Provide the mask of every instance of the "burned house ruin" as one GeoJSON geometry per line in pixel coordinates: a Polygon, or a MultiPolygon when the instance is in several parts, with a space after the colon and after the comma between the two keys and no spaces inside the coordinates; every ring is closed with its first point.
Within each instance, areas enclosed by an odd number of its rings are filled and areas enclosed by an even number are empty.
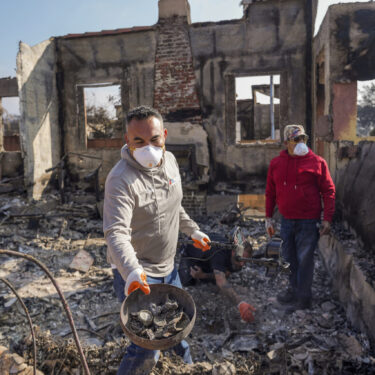
{"type": "MultiPolygon", "coordinates": [[[[19,96],[21,116],[18,136],[6,133],[0,122],[0,176],[11,177],[23,167],[24,185],[30,198],[40,199],[61,170],[60,189],[64,188],[62,179],[68,179],[71,185],[83,183],[86,176],[94,176],[99,199],[107,174],[119,158],[126,126],[124,115],[130,108],[143,104],[153,106],[161,112],[168,132],[167,149],[174,153],[179,163],[184,183],[184,205],[191,214],[211,212],[239,203],[262,211],[267,170],[270,160],[283,149],[283,128],[290,123],[303,124],[309,136],[311,148],[327,161],[337,189],[336,218],[358,237],[371,255],[375,253],[374,211],[375,169],[375,125],[374,121],[375,95],[365,104],[360,102],[362,84],[375,85],[375,6],[374,2],[331,5],[318,32],[314,35],[317,0],[243,1],[243,18],[213,22],[191,23],[189,0],[159,0],[159,18],[155,25],[53,37],[32,47],[21,42],[17,59],[17,78],[0,79],[0,97],[19,96]],[[94,121],[89,96],[104,89],[112,93],[113,116],[106,123],[94,121]],[[245,94],[239,94],[239,87],[245,88],[245,94]]],[[[375,341],[375,331],[372,323],[375,319],[375,292],[353,260],[337,240],[321,242],[322,257],[335,282],[350,321],[375,341]]]]}
{"type": "MultiPolygon", "coordinates": [[[[244,14],[242,19],[217,22],[191,23],[188,0],[169,1],[161,0],[159,4],[159,19],[156,25],[54,37],[33,47],[21,43],[17,61],[17,75],[21,109],[20,140],[24,165],[25,183],[32,197],[37,198],[42,195],[55,171],[51,170],[65,155],[65,166],[72,182],[77,182],[87,173],[101,167],[98,173],[101,188],[108,172],[118,159],[126,126],[123,114],[133,107],[142,104],[154,106],[163,114],[169,133],[167,147],[177,156],[185,183],[185,196],[193,211],[204,212],[207,195],[224,192],[243,194],[263,194],[269,161],[282,149],[282,129],[289,123],[302,123],[309,133],[313,149],[328,161],[337,186],[339,211],[345,217],[353,217],[358,207],[362,208],[369,219],[349,223],[369,243],[375,242],[368,225],[374,207],[364,199],[359,202],[346,198],[354,193],[347,170],[355,174],[359,164],[371,165],[371,146],[375,135],[361,136],[356,134],[357,112],[357,81],[373,80],[374,42],[374,4],[331,5],[317,36],[313,40],[313,27],[318,2],[285,0],[276,4],[272,1],[243,1],[244,14]],[[87,100],[88,90],[98,90],[110,87],[117,90],[116,119],[107,125],[109,132],[93,134],[87,100]],[[264,77],[266,83],[250,85],[246,79],[264,77]],[[243,97],[238,95],[240,83],[248,93],[243,97]]],[[[368,170],[362,169],[363,183],[356,183],[356,196],[365,197],[370,182],[368,170]]]]}
{"type": "MultiPolygon", "coordinates": [[[[34,197],[40,196],[48,183],[49,175],[44,171],[57,164],[63,155],[68,155],[67,160],[70,177],[78,180],[85,171],[96,168],[101,162],[100,181],[102,185],[108,172],[118,159],[126,124],[122,120],[122,130],[105,137],[88,138],[87,109],[85,105],[85,88],[119,86],[121,114],[130,108],[142,104],[154,106],[163,114],[169,133],[167,145],[184,167],[188,186],[199,195],[210,187],[211,191],[220,191],[227,184],[244,193],[262,193],[268,163],[282,148],[280,136],[283,126],[289,123],[302,123],[311,128],[307,96],[310,90],[307,61],[311,61],[313,10],[306,2],[284,1],[278,4],[263,2],[249,5],[242,19],[221,22],[191,23],[189,5],[186,0],[172,1],[159,1],[159,22],[153,26],[69,35],[52,38],[32,48],[21,43],[18,58],[18,80],[20,87],[22,118],[22,138],[25,166],[25,180],[33,185],[29,193],[34,197]],[[236,79],[256,76],[278,77],[278,83],[274,84],[277,139],[271,139],[269,105],[261,104],[254,99],[248,103],[252,108],[252,120],[246,125],[241,119],[246,113],[246,101],[236,100],[236,79]],[[100,159],[81,158],[72,153],[95,156],[100,159]]],[[[249,94],[268,96],[270,84],[257,87],[249,87],[249,94]]]]}

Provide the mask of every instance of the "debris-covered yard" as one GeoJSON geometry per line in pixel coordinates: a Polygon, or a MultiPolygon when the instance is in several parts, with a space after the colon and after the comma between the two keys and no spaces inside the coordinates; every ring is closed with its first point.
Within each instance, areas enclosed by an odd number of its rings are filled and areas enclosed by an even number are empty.
{"type": "MultiPolygon", "coordinates": [[[[286,315],[283,309],[276,301],[276,294],[286,285],[287,277],[284,273],[270,278],[262,266],[246,265],[243,270],[230,276],[230,280],[241,295],[257,309],[255,322],[251,324],[242,323],[237,309],[222,297],[214,284],[201,284],[188,288],[197,306],[196,324],[188,338],[193,353],[194,365],[185,365],[171,352],[164,352],[153,373],[159,374],[375,374],[375,362],[369,340],[365,335],[355,331],[346,320],[345,313],[331,291],[329,278],[317,254],[313,290],[314,294],[313,309],[286,315]]],[[[119,323],[119,305],[113,291],[111,267],[106,263],[106,248],[102,230],[102,224],[94,196],[81,192],[71,194],[68,204],[60,205],[58,194],[49,196],[41,201],[30,203],[20,196],[2,195],[0,199],[0,248],[31,255],[45,264],[56,279],[68,301],[92,374],[115,374],[129,341],[125,338],[119,323]],[[87,272],[71,268],[72,260],[80,250],[84,250],[95,260],[87,272]]],[[[63,311],[60,298],[46,275],[34,264],[26,260],[2,255],[0,259],[0,276],[12,283],[28,308],[37,334],[37,368],[45,374],[84,374],[67,319],[63,311]]],[[[7,374],[5,367],[12,366],[14,373],[31,374],[32,356],[32,342],[25,315],[13,293],[1,281],[0,286],[0,374],[7,374]],[[1,351],[1,346],[10,351],[1,351]]],[[[249,237],[256,252],[267,242],[262,219],[232,216],[229,220],[227,213],[223,213],[228,224],[222,224],[220,215],[201,219],[201,228],[206,232],[228,233],[235,224],[240,225],[244,234],[249,237]]],[[[80,258],[78,268],[88,260],[80,258]]],[[[352,246],[359,246],[351,238],[352,246]]]]}

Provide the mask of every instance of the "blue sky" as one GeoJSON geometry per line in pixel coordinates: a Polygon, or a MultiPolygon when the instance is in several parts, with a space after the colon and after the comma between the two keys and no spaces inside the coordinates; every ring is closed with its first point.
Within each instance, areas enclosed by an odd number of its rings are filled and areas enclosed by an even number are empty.
{"type": "MultiPolygon", "coordinates": [[[[0,29],[0,77],[15,76],[16,60],[19,40],[32,46],[52,36],[59,36],[71,33],[78,33],[136,26],[147,26],[157,23],[158,9],[157,0],[35,0],[0,0],[0,12],[1,16],[0,29]]],[[[240,18],[242,14],[242,8],[239,4],[241,0],[190,0],[192,22],[213,21],[240,18]]],[[[320,0],[317,23],[320,23],[329,5],[340,2],[351,2],[347,0],[320,0]]]]}

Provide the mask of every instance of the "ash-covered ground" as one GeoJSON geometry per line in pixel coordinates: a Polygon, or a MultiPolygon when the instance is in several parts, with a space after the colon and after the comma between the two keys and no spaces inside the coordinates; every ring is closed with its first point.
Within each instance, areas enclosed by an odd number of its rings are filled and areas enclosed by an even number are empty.
{"type": "MultiPolygon", "coordinates": [[[[164,351],[152,374],[375,374],[375,362],[368,338],[363,334],[355,331],[346,320],[344,312],[331,290],[329,277],[316,253],[315,263],[313,308],[287,315],[282,307],[276,301],[276,294],[287,285],[287,275],[280,273],[271,277],[265,275],[265,267],[248,264],[239,272],[232,274],[229,279],[239,293],[257,309],[255,322],[250,324],[241,321],[237,308],[222,296],[214,284],[201,283],[187,289],[194,299],[197,309],[196,323],[187,340],[190,344],[195,365],[186,365],[170,351],[164,351]]],[[[68,301],[92,374],[115,374],[129,341],[124,335],[119,322],[120,305],[113,292],[111,268],[106,262],[106,248],[102,230],[102,224],[94,197],[81,191],[70,195],[69,204],[60,204],[58,195],[51,194],[40,202],[29,202],[20,196],[4,195],[0,196],[0,248],[31,255],[45,264],[56,279],[68,301]],[[94,258],[93,264],[86,273],[70,268],[73,259],[82,248],[94,258]]],[[[0,255],[0,277],[5,278],[13,284],[29,310],[37,333],[37,368],[45,374],[83,374],[71,331],[59,297],[50,281],[39,267],[24,259],[0,255]]],[[[28,365],[32,365],[32,340],[24,313],[12,292],[0,281],[0,344],[23,357],[28,365]]],[[[260,251],[267,241],[264,229],[264,220],[225,213],[197,220],[204,232],[229,233],[235,225],[240,225],[245,236],[249,237],[255,251],[260,251]]],[[[360,246],[350,237],[351,246],[360,246]]]]}

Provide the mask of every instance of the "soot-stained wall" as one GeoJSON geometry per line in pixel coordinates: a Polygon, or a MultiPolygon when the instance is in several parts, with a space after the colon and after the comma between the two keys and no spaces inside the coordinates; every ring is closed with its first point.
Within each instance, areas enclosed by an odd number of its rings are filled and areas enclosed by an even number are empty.
{"type": "Polygon", "coordinates": [[[84,109],[82,89],[84,85],[99,83],[112,83],[121,85],[122,112],[126,113],[131,108],[143,104],[153,106],[154,68],[156,45],[156,33],[153,27],[147,27],[108,33],[98,33],[74,35],[69,35],[57,39],[56,43],[59,57],[60,85],[62,89],[61,102],[63,112],[59,119],[64,130],[64,145],[65,153],[71,152],[82,153],[100,158],[98,159],[80,158],[74,155],[69,158],[70,171],[72,175],[78,177],[87,170],[94,169],[101,163],[100,180],[103,184],[107,174],[120,157],[119,150],[124,141],[116,142],[114,147],[94,148],[87,148],[86,131],[84,125],[84,113],[79,113],[84,109]]]}
{"type": "Polygon", "coordinates": [[[251,144],[237,144],[235,140],[235,125],[236,121],[235,104],[235,78],[240,76],[280,74],[280,89],[281,95],[280,118],[282,128],[289,123],[305,124],[306,104],[305,68],[306,46],[306,15],[303,1],[288,1],[278,2],[268,1],[249,5],[246,17],[241,20],[225,21],[217,23],[207,23],[193,24],[190,29],[190,35],[194,63],[205,127],[209,135],[213,160],[211,172],[215,180],[221,181],[250,179],[258,176],[260,180],[264,180],[270,160],[280,152],[281,144],[266,145],[260,142],[251,144]]]}
{"type": "Polygon", "coordinates": [[[337,4],[330,7],[319,32],[314,41],[314,55],[315,109],[314,113],[315,133],[315,143],[317,152],[327,160],[337,189],[337,216],[348,223],[364,241],[367,248],[375,251],[374,210],[375,167],[374,160],[375,154],[374,137],[359,137],[356,132],[357,122],[357,85],[359,80],[375,80],[375,3],[369,3],[337,4]]]}

